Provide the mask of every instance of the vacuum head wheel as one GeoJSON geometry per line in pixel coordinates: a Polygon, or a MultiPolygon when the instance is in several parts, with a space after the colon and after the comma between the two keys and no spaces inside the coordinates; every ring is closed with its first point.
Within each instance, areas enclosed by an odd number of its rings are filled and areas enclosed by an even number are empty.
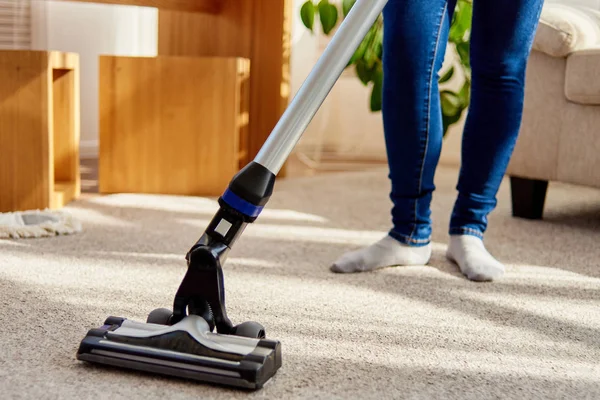
{"type": "Polygon", "coordinates": [[[149,313],[148,317],[146,322],[152,324],[169,325],[173,315],[173,313],[170,309],[162,308],[158,308],[149,313]]]}
{"type": "MultiPolygon", "coordinates": [[[[266,338],[266,334],[264,326],[257,322],[252,321],[248,321],[238,325],[233,328],[232,334],[243,337],[264,339],[266,338]]],[[[158,308],[149,313],[146,322],[150,324],[168,325],[172,322],[173,313],[170,309],[162,308],[158,308]]]]}

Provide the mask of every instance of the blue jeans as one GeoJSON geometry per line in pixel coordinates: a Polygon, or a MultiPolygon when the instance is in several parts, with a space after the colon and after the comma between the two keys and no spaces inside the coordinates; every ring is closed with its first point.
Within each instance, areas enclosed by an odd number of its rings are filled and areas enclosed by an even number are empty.
{"type": "MultiPolygon", "coordinates": [[[[434,189],[434,175],[441,152],[443,133],[438,83],[438,74],[443,62],[448,35],[456,0],[390,0],[384,11],[384,35],[383,56],[384,82],[382,111],[391,183],[392,217],[393,226],[389,235],[404,243],[418,246],[430,243],[431,227],[430,205],[434,189]]],[[[497,204],[496,195],[511,156],[520,128],[523,105],[526,67],[544,0],[474,0],[470,50],[472,74],[471,101],[463,133],[460,175],[457,186],[458,194],[451,217],[449,234],[469,234],[482,237],[487,227],[487,217],[497,204]]]]}

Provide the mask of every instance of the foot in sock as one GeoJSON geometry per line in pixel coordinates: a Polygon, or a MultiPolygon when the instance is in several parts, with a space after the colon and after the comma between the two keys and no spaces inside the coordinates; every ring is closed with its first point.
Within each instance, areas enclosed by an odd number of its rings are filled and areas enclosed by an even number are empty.
{"type": "Polygon", "coordinates": [[[429,260],[431,255],[431,245],[419,246],[411,246],[404,244],[389,236],[387,236],[377,242],[367,247],[344,254],[341,258],[336,261],[330,268],[332,272],[342,273],[365,272],[391,266],[422,265],[426,264],[429,260]]]}
{"type": "Polygon", "coordinates": [[[488,252],[480,238],[472,235],[450,235],[450,241],[446,255],[448,259],[458,264],[461,271],[467,278],[473,281],[490,281],[501,277],[505,271],[505,267],[488,252]]]}

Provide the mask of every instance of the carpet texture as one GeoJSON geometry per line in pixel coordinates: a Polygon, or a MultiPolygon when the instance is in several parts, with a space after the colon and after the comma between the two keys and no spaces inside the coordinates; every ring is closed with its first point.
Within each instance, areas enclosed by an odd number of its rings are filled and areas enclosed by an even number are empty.
{"type": "Polygon", "coordinates": [[[268,336],[283,341],[284,367],[261,391],[251,393],[88,365],[75,360],[76,348],[88,329],[99,325],[109,314],[142,321],[154,307],[168,307],[185,271],[184,255],[201,233],[216,209],[215,199],[133,195],[87,196],[65,208],[84,224],[81,234],[41,240],[0,240],[0,297],[3,311],[0,315],[0,392],[2,398],[61,399],[107,398],[116,399],[238,399],[243,398],[372,399],[600,398],[600,190],[559,184],[550,184],[544,221],[530,221],[511,218],[509,182],[502,183],[498,208],[491,216],[486,243],[492,254],[507,264],[507,275],[500,281],[482,284],[465,281],[455,266],[445,260],[446,228],[455,195],[456,170],[439,168],[433,205],[434,253],[431,265],[390,269],[367,274],[335,275],[327,267],[342,253],[379,239],[389,228],[388,183],[385,170],[281,180],[263,216],[240,238],[225,267],[228,313],[234,323],[255,319],[266,326],[268,336]]]}

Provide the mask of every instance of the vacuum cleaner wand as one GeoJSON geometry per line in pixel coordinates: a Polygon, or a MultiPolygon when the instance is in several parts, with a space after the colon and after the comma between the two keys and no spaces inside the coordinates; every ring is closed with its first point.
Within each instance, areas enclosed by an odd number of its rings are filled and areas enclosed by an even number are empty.
{"type": "MultiPolygon", "coordinates": [[[[355,4],[334,35],[330,43],[272,132],[254,160],[234,176],[227,189],[219,199],[220,209],[212,220],[204,234],[187,255],[189,270],[178,292],[175,300],[174,321],[178,321],[185,316],[185,308],[196,295],[206,299],[212,311],[218,333],[228,333],[235,331],[226,315],[224,302],[223,283],[221,267],[228,251],[248,223],[254,222],[268,201],[272,193],[276,175],[336,82],[368,31],[380,15],[388,0],[359,0],[355,4]],[[200,286],[197,282],[205,282],[200,286]]],[[[205,306],[201,306],[192,314],[209,316],[205,306]]]]}
{"type": "Polygon", "coordinates": [[[265,328],[257,322],[247,321],[235,326],[227,316],[222,266],[229,252],[248,224],[255,221],[271,197],[277,174],[366,35],[381,13],[388,0],[357,0],[324,52],[253,161],[236,174],[218,201],[220,207],[203,234],[186,254],[187,271],[175,295],[172,310],[160,308],[149,313],[146,323],[133,322],[119,317],[108,317],[102,327],[90,330],[81,343],[77,355],[78,359],[91,362],[194,379],[201,381],[255,389],[259,388],[274,375],[282,364],[280,341],[266,339],[265,328]]]}
{"type": "Polygon", "coordinates": [[[275,174],[277,174],[342,73],[369,30],[379,17],[388,0],[357,0],[350,12],[340,25],[323,53],[255,158],[254,161],[266,167],[275,174]]]}

